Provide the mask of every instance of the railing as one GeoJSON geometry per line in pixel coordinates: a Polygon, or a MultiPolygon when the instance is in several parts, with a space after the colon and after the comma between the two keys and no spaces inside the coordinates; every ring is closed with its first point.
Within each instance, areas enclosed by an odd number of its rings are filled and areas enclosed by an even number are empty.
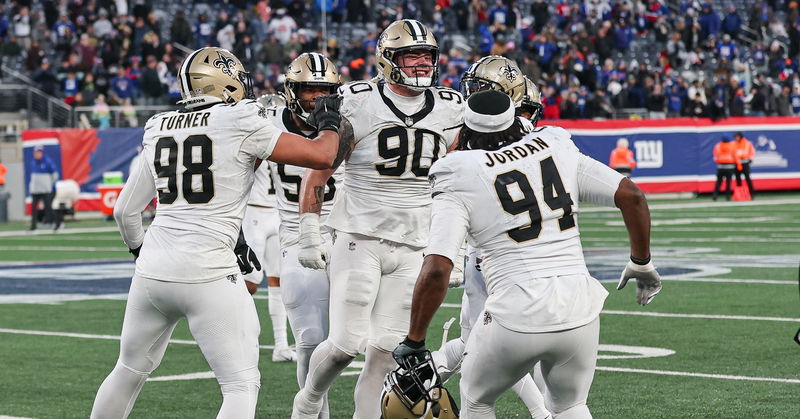
{"type": "Polygon", "coordinates": [[[10,85],[6,84],[0,84],[0,111],[7,112],[17,112],[21,111],[26,114],[28,125],[32,127],[36,125],[33,117],[37,117],[50,127],[68,127],[71,123],[71,108],[61,101],[50,96],[38,89],[28,85],[14,84],[10,85]]]}
{"type": "Polygon", "coordinates": [[[149,118],[158,113],[177,109],[176,106],[134,106],[129,107],[123,106],[108,106],[109,115],[105,116],[103,112],[99,113],[95,112],[95,107],[89,106],[85,107],[74,107],[72,114],[71,126],[78,128],[111,128],[142,127],[149,118]]]}

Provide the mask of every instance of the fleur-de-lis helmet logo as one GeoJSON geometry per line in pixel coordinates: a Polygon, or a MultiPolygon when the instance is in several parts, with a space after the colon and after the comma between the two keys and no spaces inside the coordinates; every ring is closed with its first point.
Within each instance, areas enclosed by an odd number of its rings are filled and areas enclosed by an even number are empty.
{"type": "Polygon", "coordinates": [[[509,65],[505,65],[501,70],[502,73],[508,80],[513,82],[518,76],[518,70],[517,70],[509,65]]]}
{"type": "Polygon", "coordinates": [[[233,75],[235,60],[232,58],[223,54],[221,51],[217,51],[218,58],[212,62],[214,66],[220,68],[222,72],[232,77],[233,75]]]}

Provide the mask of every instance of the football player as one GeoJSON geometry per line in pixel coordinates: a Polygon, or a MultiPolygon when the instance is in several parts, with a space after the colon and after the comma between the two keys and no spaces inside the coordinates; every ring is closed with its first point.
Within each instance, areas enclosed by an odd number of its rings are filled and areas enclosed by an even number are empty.
{"type": "Polygon", "coordinates": [[[631,259],[624,270],[617,288],[622,289],[630,278],[637,278],[637,303],[647,305],[661,290],[660,278],[650,259],[650,215],[644,195],[630,180],[597,161],[580,153],[565,130],[545,125],[524,136],[509,96],[493,91],[474,93],[468,100],[464,128],[460,131],[459,144],[463,150],[436,162],[430,170],[433,198],[430,242],[414,293],[409,334],[393,353],[402,366],[426,353],[424,340],[430,320],[444,298],[454,260],[465,237],[483,256],[481,265],[489,292],[480,320],[474,324],[466,346],[460,385],[462,418],[494,418],[494,405],[498,397],[540,362],[547,392],[546,406],[556,417],[591,418],[586,402],[594,371],[599,341],[599,314],[608,291],[590,275],[584,261],[576,217],[579,201],[620,207],[631,242],[631,259]]]}
{"type": "MultiPolygon", "coordinates": [[[[326,270],[307,269],[300,264],[297,256],[300,249],[298,244],[299,226],[299,201],[302,177],[306,169],[301,167],[277,163],[269,163],[276,190],[277,207],[280,215],[280,232],[282,295],[295,338],[297,355],[297,378],[300,389],[304,386],[312,351],[327,337],[328,323],[329,282],[326,270]]],[[[308,119],[313,109],[316,98],[334,93],[341,86],[340,77],[333,62],[319,53],[304,53],[290,63],[287,70],[284,90],[287,101],[286,106],[267,108],[268,116],[279,129],[308,137],[314,137],[317,133],[316,127],[309,125],[308,119]]],[[[323,222],[330,211],[336,193],[341,190],[343,174],[341,168],[334,173],[325,186],[320,218],[323,222]]],[[[330,234],[326,230],[323,234],[326,249],[330,247],[330,234]]],[[[329,417],[327,403],[320,412],[321,419],[329,417]]]]}
{"type": "Polygon", "coordinates": [[[127,418],[146,379],[159,364],[177,322],[185,316],[191,332],[218,380],[224,398],[217,418],[253,418],[261,378],[257,367],[259,323],[254,304],[241,277],[234,250],[253,179],[254,167],[259,159],[320,169],[337,167],[353,140],[339,135],[339,99],[333,96],[318,99],[312,118],[321,133],[312,141],[295,134],[281,132],[265,116],[265,109],[253,100],[249,75],[236,57],[227,50],[212,47],[199,49],[190,54],[180,67],[179,75],[185,109],[158,114],[149,119],[145,127],[142,156],[117,200],[114,213],[123,238],[137,262],[128,297],[120,342],[120,355],[115,367],[99,388],[91,414],[92,418],[127,418]],[[145,234],[140,213],[157,193],[158,213],[145,234]]]}
{"type": "MultiPolygon", "coordinates": [[[[487,90],[496,90],[507,94],[513,101],[516,113],[524,133],[532,132],[540,114],[537,110],[541,108],[540,97],[534,84],[524,77],[514,61],[500,56],[488,56],[479,60],[468,69],[463,76],[461,85],[466,98],[474,93],[487,90]]],[[[461,337],[449,341],[439,350],[432,353],[433,359],[444,382],[460,368],[464,355],[464,350],[473,325],[478,319],[488,295],[484,279],[480,269],[480,253],[474,248],[468,245],[466,251],[467,261],[463,268],[464,284],[460,321],[461,337]]],[[[541,392],[530,375],[526,375],[511,388],[524,403],[534,419],[544,419],[550,417],[550,412],[545,408],[544,399],[541,392]]],[[[453,270],[458,270],[461,264],[455,264],[453,270]]]]}
{"type": "Polygon", "coordinates": [[[381,80],[353,82],[341,87],[343,118],[342,127],[352,124],[356,145],[345,164],[345,188],[336,199],[326,224],[333,230],[334,238],[329,259],[321,236],[318,209],[324,198],[324,187],[331,171],[307,171],[303,179],[298,259],[305,266],[321,269],[330,261],[330,330],[328,338],[313,353],[305,386],[295,397],[293,413],[294,418],[316,418],[322,402],[322,396],[342,370],[360,353],[365,353],[366,361],[355,388],[355,418],[370,419],[380,417],[380,395],[384,378],[394,367],[391,351],[407,332],[412,288],[427,244],[431,205],[430,187],[426,180],[430,166],[456,145],[456,134],[463,121],[463,97],[453,89],[434,87],[438,74],[438,45],[431,31],[417,20],[394,21],[379,37],[376,52],[376,65],[381,80]]]}
{"type": "MultiPolygon", "coordinates": [[[[280,246],[278,232],[280,221],[276,204],[276,191],[270,165],[262,163],[255,171],[255,177],[242,224],[243,233],[247,243],[264,266],[262,271],[254,270],[244,275],[245,283],[250,294],[255,294],[264,277],[267,276],[268,294],[268,311],[270,316],[275,346],[272,355],[272,362],[287,362],[296,360],[296,353],[288,347],[287,330],[286,331],[287,314],[281,297],[280,278],[280,246]]],[[[259,104],[264,104],[264,95],[258,99],[259,104]]],[[[275,126],[283,131],[281,126],[275,126]]]]}

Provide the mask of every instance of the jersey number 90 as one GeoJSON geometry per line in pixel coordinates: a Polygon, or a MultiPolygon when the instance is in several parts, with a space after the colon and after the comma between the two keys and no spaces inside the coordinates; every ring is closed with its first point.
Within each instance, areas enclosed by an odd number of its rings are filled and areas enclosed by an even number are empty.
{"type": "MultiPolygon", "coordinates": [[[[214,197],[214,187],[213,174],[209,169],[213,161],[212,143],[210,138],[205,135],[191,135],[183,142],[182,165],[184,169],[182,175],[182,191],[184,199],[190,204],[202,204],[207,203],[214,197]],[[201,176],[202,186],[200,190],[196,191],[192,189],[192,181],[194,176],[201,176]],[[196,162],[193,158],[193,152],[195,148],[200,148],[200,161],[196,162]]],[[[178,158],[179,146],[174,137],[159,137],[155,147],[155,154],[154,165],[156,173],[159,178],[167,178],[167,188],[158,190],[158,204],[173,204],[178,196],[177,180],[178,176],[178,158]],[[162,157],[164,152],[168,152],[167,164],[162,164],[162,157]]]]}
{"type": "Polygon", "coordinates": [[[383,129],[378,135],[378,155],[384,159],[397,159],[392,163],[379,163],[375,165],[377,172],[383,176],[399,177],[406,173],[408,156],[412,154],[411,172],[417,177],[427,177],[430,166],[422,167],[421,162],[423,154],[423,149],[426,143],[425,136],[433,138],[433,150],[431,160],[431,165],[439,158],[442,137],[434,132],[423,128],[409,129],[399,126],[383,129]],[[413,133],[413,148],[410,154],[409,132],[413,133]],[[393,138],[397,140],[390,143],[393,138]]]}

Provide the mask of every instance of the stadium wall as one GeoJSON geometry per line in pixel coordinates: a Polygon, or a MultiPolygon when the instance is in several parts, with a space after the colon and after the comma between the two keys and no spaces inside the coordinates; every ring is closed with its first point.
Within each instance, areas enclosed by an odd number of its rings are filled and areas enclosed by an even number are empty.
{"type": "MultiPolygon", "coordinates": [[[[570,131],[576,144],[582,152],[606,163],[619,138],[627,138],[637,160],[637,167],[633,172],[633,179],[646,193],[678,192],[712,192],[715,180],[716,167],[712,159],[713,146],[725,135],[731,137],[740,130],[756,147],[756,155],[751,167],[752,176],[756,190],[775,190],[800,189],[800,139],[797,134],[800,129],[800,117],[744,117],[731,118],[715,123],[707,119],[619,120],[604,121],[576,120],[545,121],[541,124],[560,126],[570,131]]],[[[77,210],[100,210],[100,195],[96,187],[102,183],[102,173],[109,171],[122,171],[127,180],[131,160],[136,156],[143,132],[142,128],[102,129],[78,129],[27,130],[22,133],[25,168],[33,157],[33,147],[40,144],[58,168],[62,179],[75,179],[81,186],[81,199],[76,205],[77,210]]],[[[30,174],[26,171],[25,175],[26,193],[30,174]]],[[[29,197],[25,205],[29,208],[29,197]]]]}

